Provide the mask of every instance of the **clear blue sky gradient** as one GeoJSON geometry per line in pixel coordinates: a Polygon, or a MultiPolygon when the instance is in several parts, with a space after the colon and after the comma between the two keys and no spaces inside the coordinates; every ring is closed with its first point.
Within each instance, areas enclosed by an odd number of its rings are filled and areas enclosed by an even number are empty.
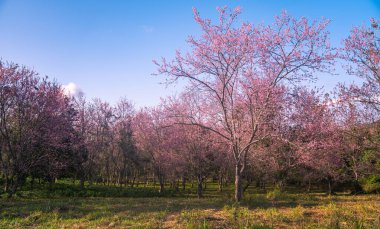
{"type": "MultiPolygon", "coordinates": [[[[120,97],[126,97],[134,102],[138,107],[156,105],[161,98],[179,91],[181,86],[167,88],[158,82],[164,82],[163,77],[152,76],[156,68],[151,60],[162,57],[172,57],[176,49],[186,49],[186,38],[190,35],[201,34],[193,20],[192,7],[197,7],[203,17],[217,18],[216,7],[226,5],[233,7],[239,5],[244,10],[240,20],[247,20],[254,23],[271,23],[273,16],[279,14],[284,8],[293,16],[305,16],[311,19],[330,18],[332,22],[330,28],[333,45],[339,45],[353,25],[368,24],[370,17],[380,17],[380,1],[362,0],[324,0],[312,1],[290,0],[277,1],[273,0],[259,1],[248,0],[242,1],[177,1],[135,0],[115,1],[107,0],[101,1],[79,0],[0,0],[0,57],[5,61],[11,61],[25,65],[64,84],[72,82],[78,85],[89,98],[98,97],[114,104],[120,97]]],[[[326,90],[331,90],[337,82],[347,78],[340,76],[322,76],[317,86],[325,86],[326,90]]]]}

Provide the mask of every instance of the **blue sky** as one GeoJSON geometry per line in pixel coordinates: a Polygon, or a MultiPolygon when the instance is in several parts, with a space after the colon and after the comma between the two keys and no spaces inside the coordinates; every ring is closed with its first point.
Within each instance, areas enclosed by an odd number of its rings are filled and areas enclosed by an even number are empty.
{"type": "MultiPolygon", "coordinates": [[[[293,16],[305,16],[311,19],[325,17],[332,20],[330,27],[332,43],[336,45],[346,36],[352,26],[367,23],[371,17],[380,17],[380,1],[368,0],[325,0],[311,1],[289,0],[278,1],[274,0],[258,1],[251,0],[241,1],[210,1],[190,0],[186,1],[110,0],[99,1],[77,0],[0,0],[0,57],[5,61],[11,61],[25,65],[64,84],[74,83],[80,87],[89,98],[98,97],[114,104],[121,96],[131,100],[139,107],[159,104],[160,98],[174,93],[180,90],[180,85],[167,88],[159,83],[164,81],[163,77],[151,75],[156,69],[152,61],[162,56],[170,58],[178,48],[186,49],[186,36],[201,34],[193,20],[192,7],[197,7],[203,17],[217,18],[216,7],[226,5],[233,7],[240,5],[244,11],[239,20],[247,20],[254,23],[271,23],[273,16],[279,14],[282,9],[286,9],[293,16]]],[[[349,78],[342,76],[322,76],[316,86],[325,86],[326,90],[331,90],[336,83],[349,78]]]]}

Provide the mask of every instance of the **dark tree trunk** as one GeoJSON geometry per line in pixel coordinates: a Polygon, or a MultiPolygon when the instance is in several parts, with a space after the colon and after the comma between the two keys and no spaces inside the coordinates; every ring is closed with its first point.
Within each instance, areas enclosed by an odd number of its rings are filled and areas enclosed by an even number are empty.
{"type": "Polygon", "coordinates": [[[185,191],[186,187],[186,178],[184,175],[182,178],[182,191],[185,191]]]}
{"type": "Polygon", "coordinates": [[[132,189],[133,188],[135,183],[136,177],[134,175],[131,185],[132,189]]]}
{"type": "Polygon", "coordinates": [[[144,187],[148,186],[149,184],[149,180],[147,174],[145,177],[144,187]]]}
{"type": "Polygon", "coordinates": [[[307,191],[309,194],[311,191],[311,182],[309,178],[308,182],[308,186],[307,191]]]}
{"type": "Polygon", "coordinates": [[[4,192],[8,192],[9,190],[9,188],[10,180],[8,176],[5,176],[4,191],[4,192]]]}
{"type": "Polygon", "coordinates": [[[159,193],[163,193],[165,188],[164,185],[164,177],[161,175],[160,174],[158,178],[159,180],[159,184],[160,186],[159,193]]]}
{"type": "Polygon", "coordinates": [[[8,183],[7,187],[8,186],[7,190],[8,194],[8,196],[9,198],[13,196],[13,194],[17,191],[17,187],[16,183],[18,183],[14,181],[14,177],[10,177],[12,178],[9,178],[8,183]]]}
{"type": "Polygon", "coordinates": [[[219,185],[218,183],[219,187],[218,189],[220,193],[221,192],[223,191],[223,175],[221,171],[219,177],[218,181],[219,185]]]}
{"type": "Polygon", "coordinates": [[[80,188],[83,189],[84,187],[84,185],[85,179],[83,175],[80,180],[80,188]]]}
{"type": "Polygon", "coordinates": [[[332,193],[331,182],[329,178],[328,180],[328,194],[331,195],[332,193]]]}
{"type": "Polygon", "coordinates": [[[331,178],[329,177],[327,178],[328,188],[328,193],[326,194],[331,195],[335,195],[335,192],[333,190],[333,186],[332,182],[333,182],[331,178]]]}
{"type": "Polygon", "coordinates": [[[276,184],[277,188],[281,191],[284,191],[285,187],[285,183],[284,180],[281,179],[277,181],[276,184]]]}
{"type": "Polygon", "coordinates": [[[35,181],[34,183],[35,179],[33,175],[31,178],[30,187],[30,189],[33,190],[34,189],[34,185],[35,181]]]}
{"type": "Polygon", "coordinates": [[[203,196],[203,177],[199,174],[197,177],[197,181],[198,183],[197,188],[198,186],[197,190],[197,194],[198,198],[202,198],[203,196]]]}
{"type": "Polygon", "coordinates": [[[179,182],[177,180],[173,180],[172,182],[173,190],[178,191],[179,191],[179,184],[178,186],[179,182]]]}
{"type": "Polygon", "coordinates": [[[49,179],[48,189],[49,193],[52,191],[53,187],[54,179],[49,179]]]}

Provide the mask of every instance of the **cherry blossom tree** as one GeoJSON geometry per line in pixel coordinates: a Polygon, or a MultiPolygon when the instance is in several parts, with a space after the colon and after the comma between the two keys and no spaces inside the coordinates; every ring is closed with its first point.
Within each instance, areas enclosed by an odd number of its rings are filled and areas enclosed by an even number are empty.
{"type": "Polygon", "coordinates": [[[371,28],[364,25],[355,27],[351,31],[349,37],[344,40],[344,47],[342,51],[341,57],[349,62],[346,67],[348,73],[359,77],[364,81],[361,86],[356,85],[354,84],[347,87],[342,86],[343,88],[341,97],[350,98],[350,102],[359,102],[372,109],[378,114],[380,109],[380,99],[379,97],[380,91],[380,31],[378,21],[372,18],[371,21],[371,28]]]}
{"type": "Polygon", "coordinates": [[[73,106],[77,113],[77,118],[75,121],[74,126],[78,133],[78,138],[82,139],[81,140],[82,144],[79,149],[82,154],[82,160],[77,162],[76,168],[76,172],[74,176],[75,179],[78,178],[80,179],[80,186],[84,189],[84,183],[87,176],[86,172],[87,172],[86,166],[88,165],[88,150],[90,147],[90,141],[89,137],[90,125],[91,122],[88,110],[88,102],[85,97],[83,93],[82,93],[77,96],[72,98],[73,100],[73,106]]]}
{"type": "Polygon", "coordinates": [[[378,148],[379,143],[376,139],[376,134],[372,134],[376,128],[380,115],[380,51],[380,38],[378,21],[373,18],[370,20],[371,26],[363,25],[353,27],[349,35],[344,41],[344,46],[341,53],[341,57],[346,61],[346,69],[348,74],[356,76],[361,79],[361,83],[348,85],[339,84],[339,90],[335,104],[336,112],[339,116],[344,127],[344,133],[347,143],[347,149],[349,168],[353,177],[355,192],[362,192],[359,182],[360,179],[374,172],[376,166],[371,165],[367,160],[365,155],[378,156],[375,149],[378,148]]]}
{"type": "Polygon", "coordinates": [[[339,100],[334,103],[334,113],[338,120],[346,145],[345,150],[345,156],[348,166],[348,171],[347,176],[351,176],[351,182],[353,185],[353,193],[359,193],[364,191],[360,181],[374,174],[378,173],[379,168],[377,165],[379,156],[379,148],[380,144],[378,136],[379,124],[377,112],[373,108],[373,104],[355,100],[350,89],[341,87],[338,95],[339,100]]]}
{"type": "Polygon", "coordinates": [[[115,113],[117,117],[117,120],[114,127],[114,134],[116,137],[117,151],[116,149],[117,154],[115,155],[117,167],[118,167],[119,173],[118,183],[122,183],[127,184],[126,180],[129,174],[137,175],[140,166],[139,156],[136,149],[135,140],[133,137],[133,132],[132,123],[134,116],[134,108],[131,102],[124,98],[119,101],[116,107],[115,113]]]}
{"type": "Polygon", "coordinates": [[[137,113],[135,119],[133,123],[134,127],[133,127],[136,143],[137,148],[142,154],[147,156],[151,162],[153,169],[154,174],[158,179],[160,187],[159,191],[162,193],[165,188],[165,179],[171,169],[175,168],[172,162],[175,157],[172,152],[171,146],[168,143],[170,140],[167,127],[168,125],[165,114],[160,107],[151,109],[144,109],[137,113]]]}
{"type": "Polygon", "coordinates": [[[346,158],[346,143],[343,137],[343,131],[342,126],[338,125],[335,112],[330,105],[331,100],[328,95],[322,96],[317,92],[312,90],[311,91],[303,89],[298,92],[294,99],[293,106],[293,112],[290,119],[292,134],[293,136],[290,138],[295,146],[298,156],[298,163],[304,167],[311,169],[313,176],[306,176],[317,178],[327,182],[329,195],[333,193],[333,183],[343,181],[346,173],[343,171],[347,170],[345,162],[346,158]]]}
{"type": "Polygon", "coordinates": [[[77,137],[77,133],[73,125],[76,115],[70,99],[65,96],[59,84],[51,81],[47,78],[40,78],[37,73],[26,68],[13,64],[6,64],[0,61],[0,100],[1,106],[0,117],[0,137],[1,147],[0,156],[2,173],[5,177],[5,184],[4,189],[12,195],[24,184],[27,176],[43,178],[51,182],[56,178],[66,173],[73,167],[80,156],[78,148],[81,144],[81,140],[77,137]]]}
{"type": "Polygon", "coordinates": [[[229,150],[235,161],[235,201],[240,201],[243,195],[241,176],[246,167],[248,153],[251,151],[251,147],[270,134],[267,130],[281,104],[286,87],[284,85],[306,79],[313,79],[313,71],[328,71],[335,55],[328,41],[327,20],[309,22],[306,18],[295,19],[284,12],[276,17],[273,24],[255,26],[246,22],[239,26],[235,26],[237,18],[241,11],[239,7],[230,12],[226,7],[218,8],[220,15],[218,24],[212,24],[211,20],[200,17],[198,11],[194,9],[195,20],[200,26],[203,33],[200,38],[189,37],[188,42],[191,48],[190,52],[186,54],[177,51],[174,60],[169,61],[164,58],[159,62],[154,62],[159,66],[157,74],[167,74],[169,82],[185,79],[189,82],[187,89],[188,93],[195,95],[196,99],[189,100],[194,110],[184,124],[196,125],[206,129],[218,135],[227,142],[229,150]]]}
{"type": "Polygon", "coordinates": [[[8,192],[12,195],[25,180],[30,164],[29,157],[30,159],[31,143],[33,134],[32,129],[33,122],[31,113],[33,109],[33,105],[37,97],[38,84],[38,80],[35,72],[31,71],[24,67],[20,67],[15,64],[9,64],[0,62],[1,104],[0,124],[1,142],[1,163],[2,169],[5,179],[4,191],[8,192]]]}

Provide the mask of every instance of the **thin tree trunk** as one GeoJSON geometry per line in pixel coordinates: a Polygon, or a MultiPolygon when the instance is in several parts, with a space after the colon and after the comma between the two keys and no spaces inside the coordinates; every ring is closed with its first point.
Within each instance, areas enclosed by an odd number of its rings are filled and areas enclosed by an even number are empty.
{"type": "Polygon", "coordinates": [[[30,189],[33,190],[34,188],[34,182],[35,180],[34,176],[32,176],[30,184],[30,189]]]}
{"type": "Polygon", "coordinates": [[[12,195],[15,194],[18,188],[19,183],[19,179],[17,176],[14,180],[12,177],[11,182],[11,186],[9,194],[9,198],[10,197],[14,196],[12,195]]]}
{"type": "Polygon", "coordinates": [[[135,183],[136,177],[137,176],[134,176],[132,181],[131,186],[133,188],[135,183]]]}
{"type": "Polygon", "coordinates": [[[8,192],[9,190],[9,186],[10,180],[8,176],[6,174],[5,178],[4,191],[4,192],[8,192]]]}
{"type": "Polygon", "coordinates": [[[199,174],[197,177],[198,184],[197,193],[198,198],[202,198],[203,196],[203,177],[199,174]]]}
{"type": "Polygon", "coordinates": [[[242,200],[243,194],[242,186],[241,173],[241,167],[238,163],[235,167],[235,199],[238,203],[239,202],[242,200]]]}
{"type": "Polygon", "coordinates": [[[83,175],[80,180],[80,188],[83,189],[84,188],[84,184],[85,180],[83,175]]]}
{"type": "Polygon", "coordinates": [[[328,195],[335,195],[334,191],[333,190],[332,180],[329,176],[327,180],[328,182],[328,195]]]}
{"type": "Polygon", "coordinates": [[[50,178],[49,180],[48,189],[50,195],[51,190],[52,192],[54,182],[54,178],[50,178]]]}
{"type": "Polygon", "coordinates": [[[185,191],[186,187],[186,178],[184,175],[182,178],[182,191],[185,191]]]}
{"type": "Polygon", "coordinates": [[[158,178],[159,180],[159,184],[160,186],[159,193],[163,193],[164,191],[164,177],[161,175],[160,174],[158,178]]]}
{"type": "Polygon", "coordinates": [[[218,187],[219,192],[222,192],[223,190],[223,175],[221,171],[220,173],[218,182],[219,184],[219,189],[218,187]]]}
{"type": "Polygon", "coordinates": [[[330,179],[328,179],[328,194],[331,195],[332,194],[331,183],[330,179]]]}

